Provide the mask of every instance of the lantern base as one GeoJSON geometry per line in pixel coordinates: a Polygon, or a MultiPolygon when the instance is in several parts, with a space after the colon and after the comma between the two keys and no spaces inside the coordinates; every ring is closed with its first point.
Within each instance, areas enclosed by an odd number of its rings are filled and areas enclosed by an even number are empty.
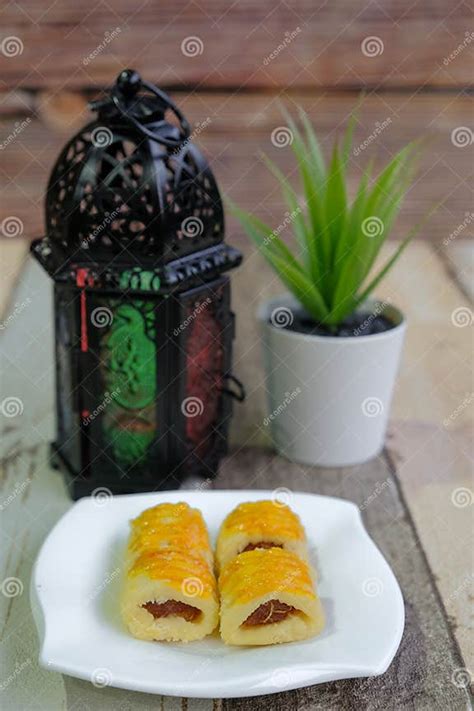
{"type": "Polygon", "coordinates": [[[118,480],[101,479],[99,482],[96,478],[87,478],[77,473],[63,456],[57,443],[53,442],[50,447],[50,465],[62,474],[70,495],[73,500],[77,500],[84,497],[92,496],[96,496],[102,500],[111,495],[124,495],[136,493],[148,493],[156,491],[179,489],[182,482],[179,478],[172,479],[166,478],[166,487],[160,487],[158,482],[155,488],[148,483],[141,486],[135,483],[131,484],[130,479],[118,480]]]}

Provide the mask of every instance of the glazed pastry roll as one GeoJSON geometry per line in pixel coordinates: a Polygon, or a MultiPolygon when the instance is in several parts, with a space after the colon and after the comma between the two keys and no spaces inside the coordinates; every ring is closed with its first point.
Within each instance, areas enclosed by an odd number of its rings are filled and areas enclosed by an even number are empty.
{"type": "Polygon", "coordinates": [[[276,501],[265,500],[261,501],[242,503],[231,512],[224,521],[219,532],[216,548],[216,559],[219,569],[238,554],[257,548],[267,548],[278,547],[295,553],[302,558],[307,559],[307,548],[305,532],[298,516],[286,505],[276,501]]]}
{"type": "Polygon", "coordinates": [[[125,579],[122,594],[122,616],[130,632],[139,639],[177,641],[189,641],[200,639],[214,630],[218,622],[218,606],[217,587],[213,569],[213,557],[206,526],[199,511],[183,503],[173,504],[165,503],[146,510],[132,522],[127,554],[125,579]]]}
{"type": "Polygon", "coordinates": [[[219,588],[221,599],[221,617],[220,628],[222,640],[229,645],[265,645],[302,640],[318,634],[324,626],[324,617],[322,607],[315,590],[309,565],[293,552],[278,548],[250,550],[235,557],[225,565],[219,578],[219,588]]]}
{"type": "Polygon", "coordinates": [[[200,639],[212,632],[218,624],[218,600],[215,577],[209,566],[202,558],[194,557],[185,551],[170,548],[144,553],[136,559],[127,574],[122,599],[122,616],[131,634],[140,639],[147,640],[178,641],[186,642],[200,639]]]}
{"type": "Polygon", "coordinates": [[[194,556],[203,558],[213,567],[213,555],[209,539],[207,528],[200,511],[185,503],[164,503],[145,510],[131,522],[131,531],[128,549],[129,561],[145,552],[158,550],[171,547],[188,551],[194,556]]]}

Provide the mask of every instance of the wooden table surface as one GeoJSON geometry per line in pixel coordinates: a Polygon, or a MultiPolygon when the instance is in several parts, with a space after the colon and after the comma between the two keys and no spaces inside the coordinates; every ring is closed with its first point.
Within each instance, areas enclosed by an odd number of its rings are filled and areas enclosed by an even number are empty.
{"type": "Polygon", "coordinates": [[[474,672],[473,613],[473,402],[472,341],[474,269],[472,187],[472,10],[467,0],[450,3],[427,0],[321,0],[259,0],[140,0],[139,4],[123,0],[25,0],[3,4],[2,13],[0,96],[0,338],[2,342],[1,395],[20,398],[23,412],[15,418],[0,417],[1,439],[0,508],[1,517],[0,585],[11,576],[21,582],[17,597],[0,596],[0,708],[11,711],[27,709],[81,711],[141,709],[322,709],[470,709],[466,682],[474,672]],[[328,684],[304,690],[250,700],[179,700],[102,688],[40,669],[37,662],[38,644],[28,601],[28,587],[35,556],[54,523],[71,505],[61,478],[47,464],[47,446],[54,435],[53,384],[54,376],[51,285],[37,266],[25,261],[29,240],[44,233],[44,202],[47,177],[62,146],[91,116],[86,104],[125,67],[133,67],[168,91],[194,127],[206,123],[195,140],[208,158],[223,193],[276,227],[286,218],[279,191],[259,155],[264,150],[293,181],[296,177],[290,149],[272,145],[272,132],[283,123],[279,100],[295,113],[297,104],[306,109],[328,156],[363,88],[367,94],[356,122],[354,146],[371,145],[351,157],[349,190],[372,157],[378,167],[413,138],[425,139],[418,180],[408,194],[393,237],[401,239],[435,203],[442,206],[381,286],[377,295],[401,307],[408,319],[407,337],[393,403],[386,451],[372,463],[350,469],[322,470],[297,466],[271,455],[265,419],[265,392],[259,335],[254,315],[258,301],[280,292],[281,286],[231,219],[227,221],[227,239],[244,252],[244,263],[233,275],[233,306],[238,318],[234,368],[249,393],[232,421],[231,451],[214,486],[285,487],[346,497],[362,506],[367,527],[395,570],[406,600],[407,622],[401,648],[390,670],[381,678],[328,684]],[[376,40],[375,55],[363,50],[366,42],[376,40]],[[190,39],[198,49],[191,56],[185,47],[190,39]]]}
{"type": "Polygon", "coordinates": [[[109,688],[95,688],[92,684],[41,669],[37,663],[38,643],[28,600],[28,590],[33,560],[50,529],[71,504],[60,476],[47,465],[48,441],[53,437],[53,374],[51,312],[51,285],[34,263],[24,262],[25,245],[18,241],[3,243],[2,257],[8,279],[3,284],[1,317],[3,346],[2,393],[21,398],[23,414],[2,420],[3,450],[0,500],[3,522],[2,531],[1,580],[12,577],[19,581],[20,594],[10,597],[0,594],[0,628],[3,672],[0,685],[2,709],[67,709],[71,711],[114,709],[267,709],[471,709],[468,682],[474,668],[472,629],[473,533],[472,429],[471,328],[454,326],[452,315],[456,309],[470,309],[467,290],[472,282],[472,244],[452,244],[447,258],[425,243],[412,244],[402,267],[398,266],[384,286],[384,293],[402,306],[409,318],[408,336],[395,398],[387,448],[379,458],[355,468],[319,469],[296,465],[271,454],[263,423],[262,379],[258,349],[245,349],[245,339],[259,340],[250,314],[254,309],[253,298],[235,276],[234,301],[241,329],[237,344],[237,370],[251,392],[244,416],[235,416],[232,437],[233,449],[214,484],[215,488],[286,488],[349,498],[361,507],[367,528],[393,568],[403,591],[406,608],[406,625],[401,647],[390,669],[382,677],[331,683],[276,695],[242,700],[203,700],[160,697],[109,688]]]}

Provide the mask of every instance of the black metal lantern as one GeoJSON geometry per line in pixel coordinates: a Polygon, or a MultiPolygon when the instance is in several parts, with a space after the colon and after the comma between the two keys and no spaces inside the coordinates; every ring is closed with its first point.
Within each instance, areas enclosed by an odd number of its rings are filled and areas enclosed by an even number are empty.
{"type": "Polygon", "coordinates": [[[48,187],[46,206],[47,236],[34,242],[31,251],[54,280],[57,377],[57,440],[53,445],[54,461],[65,471],[73,499],[104,488],[116,494],[177,487],[188,474],[212,478],[225,451],[232,398],[243,399],[243,388],[231,373],[231,350],[235,320],[230,308],[230,283],[224,272],[240,264],[242,254],[224,243],[224,215],[218,188],[206,160],[190,140],[190,126],[168,96],[129,69],[121,73],[107,97],[90,105],[99,115],[66,145],[53,170],[48,187]]]}

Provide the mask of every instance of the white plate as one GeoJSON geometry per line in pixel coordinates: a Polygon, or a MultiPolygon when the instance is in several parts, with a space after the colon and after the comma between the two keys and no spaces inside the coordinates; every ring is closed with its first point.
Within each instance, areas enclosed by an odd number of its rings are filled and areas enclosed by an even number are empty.
{"type": "Polygon", "coordinates": [[[208,492],[174,491],[170,492],[80,500],[61,519],[44,542],[35,566],[31,589],[32,605],[41,641],[40,664],[46,668],[91,681],[97,686],[109,685],[138,691],[188,697],[237,697],[266,694],[339,679],[379,675],[388,668],[399,646],[404,626],[404,604],[398,584],[389,566],[364,529],[358,508],[354,504],[336,498],[291,492],[288,502],[299,515],[306,529],[313,561],[318,570],[319,584],[318,591],[325,609],[326,627],[319,637],[302,642],[258,648],[227,647],[217,636],[189,644],[146,642],[132,638],[122,624],[118,610],[123,554],[128,534],[128,521],[144,509],[163,501],[185,501],[202,511],[213,539],[224,516],[241,501],[271,498],[274,491],[222,491],[208,492]]]}

